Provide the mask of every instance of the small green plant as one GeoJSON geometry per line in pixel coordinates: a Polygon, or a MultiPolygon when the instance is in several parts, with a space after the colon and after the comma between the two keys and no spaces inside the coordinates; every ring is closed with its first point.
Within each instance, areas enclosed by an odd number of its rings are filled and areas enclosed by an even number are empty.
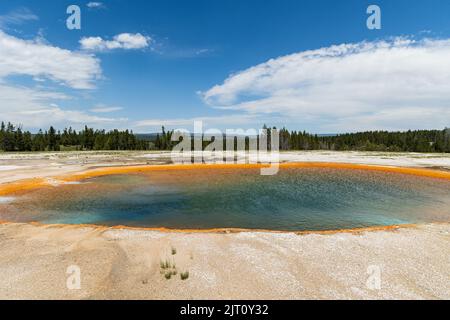
{"type": "Polygon", "coordinates": [[[174,259],[171,263],[168,259],[164,260],[165,261],[161,260],[160,263],[160,274],[164,275],[164,276],[167,280],[171,279],[172,276],[176,276],[178,273],[177,268],[176,270],[176,265],[174,259]]]}
{"type": "Polygon", "coordinates": [[[172,255],[176,255],[177,251],[176,248],[172,247],[171,250],[172,255]]]}
{"type": "Polygon", "coordinates": [[[181,280],[185,280],[189,278],[189,272],[187,271],[185,272],[180,273],[180,276],[181,280]]]}
{"type": "Polygon", "coordinates": [[[163,261],[161,261],[160,264],[161,269],[170,269],[171,267],[171,265],[169,261],[167,260],[163,261]]]}

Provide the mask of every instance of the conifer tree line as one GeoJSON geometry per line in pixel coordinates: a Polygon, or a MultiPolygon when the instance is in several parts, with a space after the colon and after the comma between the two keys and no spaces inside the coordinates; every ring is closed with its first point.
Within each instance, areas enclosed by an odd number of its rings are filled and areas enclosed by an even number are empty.
{"type": "Polygon", "coordinates": [[[299,131],[289,131],[284,128],[280,131],[280,150],[325,150],[348,151],[375,151],[398,152],[408,152],[437,153],[450,152],[450,129],[438,130],[420,130],[399,132],[377,131],[373,131],[326,136],[322,136],[314,135],[299,131]]]}
{"type": "MultiPolygon", "coordinates": [[[[40,130],[34,134],[10,123],[1,122],[0,131],[0,151],[8,152],[17,151],[47,151],[96,150],[171,150],[176,143],[171,140],[174,131],[166,131],[163,126],[161,133],[154,135],[136,135],[130,130],[121,131],[117,130],[106,131],[93,129],[85,126],[83,130],[77,131],[71,128],[67,128],[60,132],[51,127],[45,131],[40,130]]],[[[279,130],[280,150],[317,150],[358,151],[415,152],[426,152],[437,153],[450,152],[450,129],[438,130],[421,130],[398,132],[374,131],[325,136],[310,134],[304,131],[290,131],[284,128],[279,130]]],[[[267,132],[269,143],[271,139],[271,129],[264,125],[267,132]]],[[[204,148],[209,143],[204,142],[204,148]]]]}
{"type": "Polygon", "coordinates": [[[86,126],[84,129],[78,132],[71,128],[65,129],[61,132],[56,130],[52,127],[45,131],[39,130],[38,134],[32,134],[28,131],[23,131],[20,126],[16,127],[10,123],[5,124],[3,121],[0,128],[0,151],[54,151],[77,150],[146,150],[150,149],[150,144],[146,141],[138,139],[132,131],[126,130],[124,131],[114,130],[107,132],[104,130],[95,130],[86,126]]]}

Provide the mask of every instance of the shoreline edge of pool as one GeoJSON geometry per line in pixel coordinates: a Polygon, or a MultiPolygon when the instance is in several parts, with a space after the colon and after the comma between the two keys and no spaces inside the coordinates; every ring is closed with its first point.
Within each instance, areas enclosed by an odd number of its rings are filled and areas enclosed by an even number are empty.
{"type": "MultiPolygon", "coordinates": [[[[88,179],[99,177],[129,174],[144,173],[155,171],[183,171],[209,169],[217,170],[226,169],[259,169],[268,167],[268,164],[183,164],[127,166],[115,166],[89,169],[64,175],[37,179],[24,179],[14,182],[0,184],[0,197],[4,198],[21,191],[26,191],[46,187],[57,187],[68,183],[79,182],[88,179]]],[[[310,233],[325,234],[341,233],[346,232],[355,233],[384,230],[395,230],[400,228],[413,227],[421,223],[400,223],[359,227],[320,229],[290,230],[263,228],[231,227],[214,227],[196,228],[188,227],[184,228],[160,226],[155,227],[123,225],[124,224],[106,225],[99,223],[46,223],[39,221],[18,221],[0,220],[0,224],[15,223],[28,223],[36,225],[87,227],[102,229],[122,229],[185,233],[227,233],[250,232],[262,232],[308,234],[310,233]]],[[[347,163],[319,162],[290,162],[278,164],[280,170],[285,169],[304,169],[308,168],[358,170],[382,172],[408,175],[438,179],[450,180],[450,171],[445,171],[427,168],[387,166],[347,163]]],[[[432,221],[428,223],[446,224],[445,222],[432,221]]]]}

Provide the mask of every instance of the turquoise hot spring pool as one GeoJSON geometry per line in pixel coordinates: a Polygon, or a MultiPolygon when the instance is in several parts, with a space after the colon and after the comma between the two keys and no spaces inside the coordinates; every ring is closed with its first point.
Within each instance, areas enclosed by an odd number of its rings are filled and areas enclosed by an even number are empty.
{"type": "Polygon", "coordinates": [[[287,168],[272,176],[261,176],[258,169],[207,169],[168,171],[154,171],[103,176],[85,179],[76,183],[42,187],[12,195],[0,202],[0,220],[17,222],[39,222],[47,224],[89,224],[109,226],[121,225],[134,227],[188,229],[236,228],[292,231],[345,229],[403,224],[435,222],[450,222],[450,180],[414,176],[405,174],[365,170],[322,168],[287,168]]]}

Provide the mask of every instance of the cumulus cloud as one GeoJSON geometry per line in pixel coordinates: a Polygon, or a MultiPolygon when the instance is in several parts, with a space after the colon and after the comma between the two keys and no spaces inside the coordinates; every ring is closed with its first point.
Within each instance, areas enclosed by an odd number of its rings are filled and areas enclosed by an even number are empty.
{"type": "Polygon", "coordinates": [[[105,8],[105,7],[104,3],[100,2],[88,2],[86,6],[91,9],[100,9],[105,8]]]}
{"type": "Polygon", "coordinates": [[[423,39],[419,40],[397,38],[392,40],[338,45],[293,54],[276,58],[229,76],[225,81],[200,94],[207,104],[216,108],[238,110],[245,113],[270,116],[281,115],[289,122],[299,123],[316,128],[320,131],[335,132],[376,129],[442,128],[450,124],[450,39],[444,40],[423,39]]]}
{"type": "Polygon", "coordinates": [[[81,48],[85,50],[94,51],[105,51],[117,49],[142,49],[147,47],[151,44],[152,39],[139,33],[134,34],[128,33],[123,33],[118,35],[114,36],[113,40],[106,40],[100,37],[85,37],[80,40],[81,48]]]}
{"type": "Polygon", "coordinates": [[[45,89],[42,85],[42,81],[49,80],[73,89],[91,89],[95,87],[95,80],[101,77],[102,72],[100,66],[99,60],[89,54],[70,51],[53,46],[41,39],[33,40],[25,40],[12,36],[0,31],[0,113],[2,120],[10,121],[17,124],[22,124],[29,128],[43,128],[52,125],[58,126],[75,125],[81,126],[85,124],[94,125],[113,125],[127,120],[118,119],[94,116],[83,110],[68,110],[61,107],[58,104],[73,98],[59,91],[45,89]],[[11,84],[8,77],[17,75],[28,76],[36,82],[36,86],[22,86],[11,84]]]}
{"type": "Polygon", "coordinates": [[[99,60],[89,54],[75,52],[50,45],[38,40],[25,40],[14,37],[0,31],[0,79],[12,75],[26,75],[34,77],[37,79],[47,78],[70,87],[77,89],[90,89],[95,87],[95,80],[100,78],[102,73],[99,60]]]}
{"type": "Polygon", "coordinates": [[[36,15],[28,9],[26,8],[20,8],[16,10],[4,15],[0,15],[0,27],[4,27],[8,25],[18,25],[28,21],[34,21],[39,20],[38,16],[36,15]]]}

